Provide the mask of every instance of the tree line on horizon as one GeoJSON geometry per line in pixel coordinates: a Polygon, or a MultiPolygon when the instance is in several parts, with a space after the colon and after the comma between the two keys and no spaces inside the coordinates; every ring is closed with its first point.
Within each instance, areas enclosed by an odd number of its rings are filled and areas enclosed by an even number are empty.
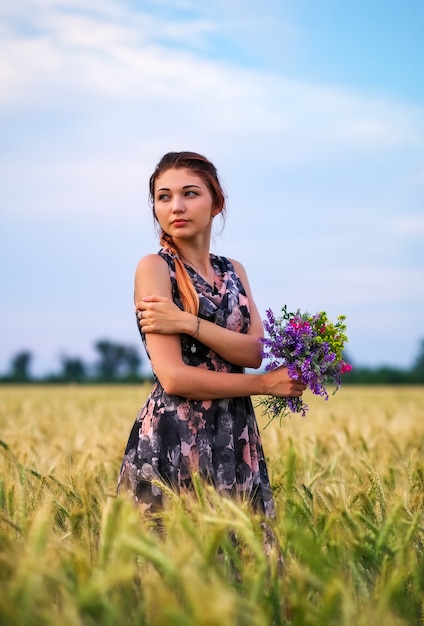
{"type": "MultiPolygon", "coordinates": [[[[137,348],[106,339],[99,339],[93,345],[98,356],[92,364],[79,357],[70,357],[63,354],[60,358],[60,365],[58,371],[40,376],[34,376],[31,371],[33,353],[28,350],[22,350],[13,355],[10,361],[9,370],[0,375],[0,384],[30,384],[34,383],[65,384],[110,384],[114,383],[127,384],[139,383],[152,379],[152,374],[144,374],[141,367],[143,362],[142,358],[137,348]]],[[[424,384],[424,338],[420,343],[417,356],[410,368],[398,368],[383,365],[375,367],[369,367],[357,365],[345,354],[345,360],[353,365],[353,370],[343,375],[343,384],[424,384]]]]}
{"type": "Polygon", "coordinates": [[[72,383],[76,384],[93,383],[133,383],[142,382],[146,377],[142,375],[141,370],[142,360],[138,350],[133,346],[123,344],[106,339],[100,339],[93,344],[98,357],[90,364],[81,357],[72,357],[65,355],[60,355],[60,363],[58,371],[40,376],[34,376],[31,371],[31,367],[33,359],[33,353],[28,350],[22,350],[13,355],[10,361],[9,371],[0,376],[0,383],[72,383]]]}

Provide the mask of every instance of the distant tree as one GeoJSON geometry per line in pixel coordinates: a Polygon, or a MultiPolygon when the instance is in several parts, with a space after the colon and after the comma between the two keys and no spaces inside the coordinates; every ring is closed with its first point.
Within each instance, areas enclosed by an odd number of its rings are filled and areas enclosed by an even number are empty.
{"type": "Polygon", "coordinates": [[[137,351],[134,347],[112,342],[108,340],[100,340],[95,343],[95,348],[99,354],[99,359],[96,364],[96,368],[98,377],[101,381],[107,382],[130,379],[134,380],[138,378],[138,370],[141,363],[141,359],[137,351]]]}
{"type": "Polygon", "coordinates": [[[87,368],[85,364],[82,359],[78,358],[73,358],[65,356],[61,356],[62,372],[60,377],[64,382],[81,383],[87,380],[87,368]]]}
{"type": "Polygon", "coordinates": [[[126,376],[132,380],[136,380],[139,376],[139,370],[142,360],[137,349],[132,346],[128,346],[124,348],[124,359],[126,367],[126,376]]]}
{"type": "Polygon", "coordinates": [[[416,358],[413,364],[411,372],[415,382],[424,383],[424,338],[420,342],[419,350],[416,358]]]}
{"type": "Polygon", "coordinates": [[[96,366],[99,378],[105,381],[110,381],[117,378],[122,362],[122,354],[123,352],[121,344],[116,344],[108,340],[100,340],[95,343],[95,348],[99,354],[99,359],[96,366]]]}
{"type": "Polygon", "coordinates": [[[11,381],[20,383],[29,382],[31,381],[30,366],[32,358],[32,353],[28,351],[22,351],[13,356],[11,360],[11,365],[10,374],[6,377],[11,381]]]}

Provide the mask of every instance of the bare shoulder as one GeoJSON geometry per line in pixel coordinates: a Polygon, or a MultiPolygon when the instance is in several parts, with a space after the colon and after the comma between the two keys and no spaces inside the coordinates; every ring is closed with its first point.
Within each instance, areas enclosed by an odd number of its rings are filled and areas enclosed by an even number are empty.
{"type": "Polygon", "coordinates": [[[140,259],[137,265],[135,273],[135,295],[137,300],[147,295],[161,295],[169,297],[171,292],[171,286],[168,266],[165,260],[159,254],[148,254],[140,259]]]}
{"type": "Polygon", "coordinates": [[[162,271],[167,270],[167,264],[165,260],[158,254],[151,253],[141,258],[138,262],[136,269],[136,274],[140,271],[162,271]]]}

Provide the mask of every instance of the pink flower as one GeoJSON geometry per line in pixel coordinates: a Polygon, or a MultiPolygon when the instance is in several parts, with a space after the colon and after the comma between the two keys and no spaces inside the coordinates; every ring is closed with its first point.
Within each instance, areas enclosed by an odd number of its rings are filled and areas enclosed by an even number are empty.
{"type": "Polygon", "coordinates": [[[308,321],[304,321],[302,320],[298,321],[294,319],[293,319],[288,323],[296,330],[300,330],[304,328],[309,328],[310,326],[309,322],[308,321]]]}
{"type": "Polygon", "coordinates": [[[341,373],[345,373],[350,371],[352,370],[352,366],[349,364],[345,362],[342,362],[341,367],[341,373]]]}

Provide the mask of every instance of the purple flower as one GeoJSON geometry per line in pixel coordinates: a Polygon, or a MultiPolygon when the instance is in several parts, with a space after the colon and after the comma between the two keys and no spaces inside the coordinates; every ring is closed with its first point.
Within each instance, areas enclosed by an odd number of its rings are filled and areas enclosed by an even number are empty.
{"type": "MultiPolygon", "coordinates": [[[[330,323],[324,311],[312,316],[307,313],[289,313],[284,305],[281,317],[276,318],[271,309],[267,310],[264,325],[267,336],[262,341],[264,348],[261,355],[268,360],[264,369],[269,371],[281,365],[286,365],[290,376],[295,379],[301,379],[313,393],[328,399],[327,385],[335,385],[335,392],[340,386],[342,373],[350,371],[351,366],[342,360],[343,343],[348,340],[345,334],[344,316],[339,316],[337,324],[330,323]]],[[[270,421],[276,417],[282,418],[291,412],[305,416],[308,407],[301,398],[296,398],[267,396],[258,403],[270,417],[270,421]]]]}

